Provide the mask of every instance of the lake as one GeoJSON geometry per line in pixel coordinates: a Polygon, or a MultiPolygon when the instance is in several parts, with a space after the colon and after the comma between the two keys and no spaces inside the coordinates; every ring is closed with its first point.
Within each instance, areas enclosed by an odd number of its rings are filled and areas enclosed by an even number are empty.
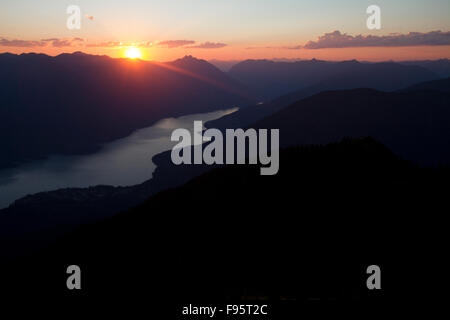
{"type": "Polygon", "coordinates": [[[29,194],[71,187],[86,187],[100,185],[127,186],[141,183],[151,178],[156,166],[151,160],[154,155],[171,149],[177,142],[170,141],[170,137],[173,130],[179,128],[185,128],[193,132],[193,122],[197,120],[205,122],[216,119],[230,113],[235,112],[237,108],[213,112],[189,115],[176,118],[166,118],[159,121],[152,126],[137,130],[128,136],[104,145],[99,152],[90,155],[72,156],[66,156],[54,155],[44,160],[28,163],[15,168],[0,171],[0,208],[6,207],[16,200],[29,194]]]}

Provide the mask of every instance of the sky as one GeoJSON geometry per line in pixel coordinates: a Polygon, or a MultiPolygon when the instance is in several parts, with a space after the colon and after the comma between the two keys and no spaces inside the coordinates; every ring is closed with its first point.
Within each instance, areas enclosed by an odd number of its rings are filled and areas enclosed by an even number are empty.
{"type": "Polygon", "coordinates": [[[115,57],[123,57],[129,46],[139,47],[143,59],[163,61],[172,60],[188,54],[205,59],[231,60],[272,58],[341,60],[352,59],[375,61],[386,60],[404,60],[450,58],[450,0],[317,0],[313,1],[297,0],[119,0],[12,0],[2,0],[0,4],[0,52],[39,52],[54,55],[64,52],[81,51],[94,54],[105,54],[115,57]],[[365,22],[369,16],[366,12],[367,7],[375,4],[381,8],[381,29],[369,30],[365,22]],[[69,5],[77,5],[81,11],[81,29],[67,29],[67,20],[70,15],[65,11],[69,5]]]}

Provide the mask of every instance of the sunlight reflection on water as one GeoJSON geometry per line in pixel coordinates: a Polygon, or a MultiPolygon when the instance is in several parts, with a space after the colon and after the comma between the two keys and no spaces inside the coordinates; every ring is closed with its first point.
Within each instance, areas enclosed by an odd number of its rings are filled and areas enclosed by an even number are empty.
{"type": "Polygon", "coordinates": [[[235,112],[237,108],[213,112],[190,115],[174,118],[166,118],[161,120],[149,127],[137,130],[127,137],[105,144],[100,151],[94,154],[79,156],[52,156],[42,161],[37,161],[11,169],[0,171],[0,208],[6,207],[14,201],[28,194],[70,187],[86,187],[98,185],[128,186],[138,184],[150,179],[156,166],[151,160],[154,155],[170,149],[177,143],[170,141],[170,135],[175,128],[185,128],[193,131],[193,120],[200,120],[204,122],[216,119],[230,113],[235,112]]]}

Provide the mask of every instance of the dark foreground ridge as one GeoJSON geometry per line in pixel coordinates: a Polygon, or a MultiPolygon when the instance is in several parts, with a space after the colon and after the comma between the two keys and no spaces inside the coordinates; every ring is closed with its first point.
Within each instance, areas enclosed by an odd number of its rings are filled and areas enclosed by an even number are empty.
{"type": "Polygon", "coordinates": [[[409,282],[411,260],[415,263],[413,269],[424,273],[424,263],[439,263],[425,257],[432,256],[438,245],[426,246],[430,240],[417,237],[430,221],[436,222],[437,217],[432,216],[445,202],[448,192],[449,169],[422,169],[398,158],[385,147],[369,138],[355,140],[347,139],[325,146],[291,147],[280,152],[280,170],[277,176],[260,176],[258,166],[244,165],[219,168],[194,179],[180,187],[161,192],[132,209],[98,223],[82,227],[49,248],[5,266],[2,286],[11,295],[29,293],[35,298],[49,295],[58,299],[106,299],[110,297],[143,301],[157,309],[169,306],[169,310],[180,303],[242,301],[260,299],[278,305],[288,301],[292,307],[315,303],[342,303],[380,305],[398,298],[417,294],[421,284],[417,273],[412,291],[409,282]],[[83,286],[80,292],[68,291],[65,286],[67,265],[78,264],[83,271],[83,286]],[[383,290],[376,292],[366,289],[366,268],[374,263],[383,269],[383,290]]]}

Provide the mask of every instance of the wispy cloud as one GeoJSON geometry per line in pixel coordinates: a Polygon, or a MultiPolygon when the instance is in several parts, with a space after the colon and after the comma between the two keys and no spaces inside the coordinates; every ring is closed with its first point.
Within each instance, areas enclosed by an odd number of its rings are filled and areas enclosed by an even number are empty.
{"type": "Polygon", "coordinates": [[[121,46],[122,43],[117,41],[106,41],[108,42],[93,43],[89,43],[85,45],[88,47],[107,47],[105,48],[117,47],[121,46]]]}
{"type": "Polygon", "coordinates": [[[151,41],[133,42],[110,41],[109,41],[105,42],[95,43],[89,43],[85,45],[88,47],[100,47],[107,48],[126,47],[131,47],[129,46],[145,48],[154,46],[153,45],[151,41]]]}
{"type": "Polygon", "coordinates": [[[0,46],[13,47],[44,47],[49,45],[55,47],[64,47],[73,46],[80,42],[85,40],[81,38],[62,38],[64,39],[57,38],[53,38],[43,39],[39,41],[33,40],[23,40],[17,39],[9,40],[5,38],[0,38],[0,46]]]}
{"type": "Polygon", "coordinates": [[[10,40],[9,40],[5,38],[0,38],[0,46],[13,47],[42,47],[47,45],[47,43],[43,41],[23,40],[16,39],[10,40]]]}
{"type": "Polygon", "coordinates": [[[73,38],[48,38],[37,41],[33,40],[23,40],[17,39],[11,40],[4,38],[0,38],[0,46],[19,47],[42,47],[49,46],[61,48],[62,47],[78,47],[82,45],[86,47],[112,48],[127,47],[131,46],[144,48],[148,48],[156,46],[161,47],[169,48],[169,49],[182,47],[186,48],[213,49],[222,48],[228,45],[224,43],[214,42],[195,43],[197,41],[189,40],[170,40],[160,41],[155,43],[151,41],[128,42],[118,41],[90,42],[85,39],[75,37],[73,38]]]}
{"type": "Polygon", "coordinates": [[[368,36],[359,35],[353,36],[336,31],[322,35],[315,41],[310,41],[303,46],[299,46],[291,47],[291,49],[311,49],[334,48],[363,47],[393,47],[416,46],[437,46],[450,45],[450,32],[443,32],[439,30],[425,33],[417,32],[412,32],[405,34],[391,34],[382,36],[366,35],[368,36]]]}
{"type": "Polygon", "coordinates": [[[54,47],[68,47],[73,46],[80,42],[84,42],[84,39],[80,38],[68,38],[63,39],[55,38],[50,38],[48,39],[43,39],[40,41],[44,42],[49,43],[54,47]]]}
{"type": "Polygon", "coordinates": [[[159,46],[170,48],[173,48],[182,47],[190,44],[194,44],[195,42],[196,41],[188,40],[168,40],[166,41],[162,41],[158,43],[158,47],[159,46]]]}
{"type": "Polygon", "coordinates": [[[224,43],[218,43],[206,42],[196,45],[186,47],[188,48],[192,48],[209,49],[213,49],[222,48],[228,45],[224,43]]]}

